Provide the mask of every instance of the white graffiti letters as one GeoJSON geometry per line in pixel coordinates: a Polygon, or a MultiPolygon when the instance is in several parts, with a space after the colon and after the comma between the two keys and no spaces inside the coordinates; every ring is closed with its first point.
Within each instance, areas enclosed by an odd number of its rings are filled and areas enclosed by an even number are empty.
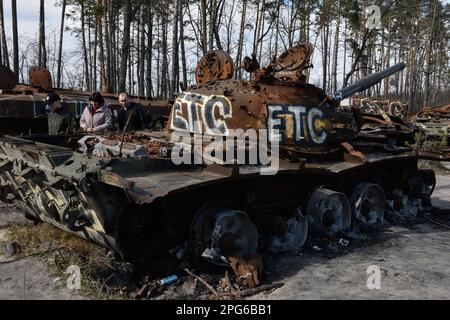
{"type": "Polygon", "coordinates": [[[299,143],[306,139],[311,141],[316,144],[321,144],[325,142],[327,137],[326,127],[327,127],[323,112],[319,109],[314,107],[310,108],[302,106],[291,106],[269,105],[268,108],[268,121],[267,125],[269,132],[269,138],[271,142],[283,142],[283,137],[292,140],[296,143],[299,143]],[[277,135],[273,134],[275,129],[281,133],[277,135]]]}
{"type": "Polygon", "coordinates": [[[212,135],[220,135],[227,136],[229,130],[225,120],[232,117],[232,107],[230,101],[224,96],[217,95],[209,96],[205,96],[197,94],[187,93],[182,93],[177,99],[173,108],[172,117],[170,125],[173,130],[200,134],[204,133],[212,135]]]}

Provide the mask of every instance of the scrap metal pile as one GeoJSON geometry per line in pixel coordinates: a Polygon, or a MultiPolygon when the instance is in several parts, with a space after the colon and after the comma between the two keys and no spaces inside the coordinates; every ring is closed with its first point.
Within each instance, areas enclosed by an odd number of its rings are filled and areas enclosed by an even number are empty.
{"type": "MultiPolygon", "coordinates": [[[[259,253],[268,250],[279,252],[298,252],[310,234],[331,237],[365,238],[365,231],[382,227],[386,215],[400,221],[410,219],[430,207],[430,197],[435,185],[434,171],[420,170],[417,165],[419,158],[446,160],[442,155],[419,153],[410,147],[416,129],[395,116],[374,114],[340,108],[340,100],[366,89],[406,66],[399,64],[363,79],[331,96],[319,88],[305,82],[304,70],[310,67],[312,44],[298,44],[274,60],[265,68],[261,68],[254,57],[244,59],[244,69],[251,73],[251,80],[233,80],[234,68],[232,59],[222,51],[212,51],[201,60],[197,69],[198,84],[181,93],[174,103],[166,130],[161,132],[148,131],[115,135],[74,137],[78,146],[70,148],[66,142],[43,136],[14,137],[0,136],[0,180],[2,201],[14,201],[30,217],[48,222],[73,233],[119,252],[124,258],[136,264],[154,261],[153,257],[171,253],[188,258],[192,261],[232,266],[238,276],[249,287],[261,284],[261,262],[259,253]],[[266,132],[272,163],[239,164],[235,161],[227,162],[173,163],[173,134],[194,135],[225,137],[239,129],[243,132],[266,132]],[[277,163],[276,174],[263,174],[273,163],[277,163]],[[279,145],[279,156],[273,151],[279,145]]],[[[249,143],[242,147],[250,153],[249,143]]]]}
{"type": "Polygon", "coordinates": [[[408,105],[402,101],[385,99],[374,99],[367,97],[356,97],[349,99],[351,108],[358,109],[363,113],[370,114],[375,114],[380,115],[384,117],[390,116],[398,117],[405,121],[407,115],[408,109],[408,105]]]}
{"type": "Polygon", "coordinates": [[[412,115],[411,120],[417,128],[423,129],[426,135],[432,138],[436,138],[440,136],[446,135],[450,135],[450,105],[446,105],[433,108],[426,108],[422,111],[414,115],[412,115]]]}

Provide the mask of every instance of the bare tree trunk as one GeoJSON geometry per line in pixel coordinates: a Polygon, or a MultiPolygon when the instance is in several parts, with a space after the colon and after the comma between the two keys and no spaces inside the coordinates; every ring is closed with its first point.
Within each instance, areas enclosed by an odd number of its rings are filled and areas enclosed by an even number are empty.
{"type": "Polygon", "coordinates": [[[201,28],[201,35],[202,45],[203,55],[206,55],[207,51],[207,23],[206,19],[207,15],[206,8],[206,0],[200,0],[200,8],[201,28]]]}
{"type": "Polygon", "coordinates": [[[180,42],[181,56],[183,81],[183,85],[185,88],[188,84],[187,83],[187,75],[186,54],[185,49],[184,28],[184,23],[183,14],[184,8],[182,2],[181,5],[180,14],[179,18],[180,36],[180,42]]]}
{"type": "Polygon", "coordinates": [[[217,11],[216,10],[217,3],[216,0],[210,0],[209,15],[210,19],[209,20],[208,39],[209,51],[212,51],[214,46],[213,47],[214,39],[214,32],[215,16],[217,11]]]}
{"type": "Polygon", "coordinates": [[[147,62],[146,83],[147,89],[147,96],[152,98],[153,94],[152,73],[152,59],[153,37],[153,13],[152,6],[148,4],[147,11],[147,26],[148,30],[147,39],[146,58],[147,62]]]}
{"type": "Polygon", "coordinates": [[[130,49],[130,26],[132,18],[132,13],[131,0],[126,0],[125,3],[124,22],[124,29],[122,45],[122,54],[120,63],[119,92],[124,92],[125,90],[127,71],[127,62],[130,49]]]}
{"type": "Polygon", "coordinates": [[[162,10],[161,9],[162,15],[162,50],[161,55],[162,53],[162,75],[161,79],[162,87],[161,85],[162,95],[162,99],[167,99],[168,95],[168,61],[167,56],[168,58],[167,45],[167,14],[162,10]]]}
{"type": "Polygon", "coordinates": [[[40,22],[39,43],[39,66],[46,68],[47,66],[47,53],[46,49],[45,28],[45,2],[44,0],[40,0],[40,22]]]}
{"type": "Polygon", "coordinates": [[[348,26],[346,22],[345,21],[344,34],[344,39],[343,43],[344,49],[343,68],[343,84],[344,82],[346,73],[347,59],[347,34],[348,26]]]}
{"type": "Polygon", "coordinates": [[[57,87],[61,89],[61,74],[62,54],[63,39],[64,31],[65,14],[66,8],[66,0],[62,0],[61,19],[60,29],[59,48],[58,56],[57,69],[57,87]]]}
{"type": "Polygon", "coordinates": [[[214,9],[214,14],[212,22],[213,34],[216,41],[216,46],[218,50],[223,50],[222,44],[221,43],[219,31],[222,24],[221,19],[224,15],[223,11],[225,4],[225,0],[219,0],[219,3],[215,5],[217,6],[215,10],[214,9]]]}
{"type": "Polygon", "coordinates": [[[93,91],[96,85],[96,83],[97,79],[95,78],[94,71],[94,62],[93,51],[94,51],[92,47],[98,45],[92,39],[92,32],[91,28],[92,24],[92,18],[89,14],[88,19],[88,45],[89,65],[89,70],[91,82],[91,86],[90,91],[93,91]]]}
{"type": "Polygon", "coordinates": [[[98,38],[98,21],[97,17],[93,17],[94,27],[94,34],[93,49],[93,53],[92,57],[93,61],[92,66],[92,80],[93,86],[92,90],[97,92],[97,78],[98,80],[97,73],[97,57],[98,43],[99,45],[98,38]]]}
{"type": "Polygon", "coordinates": [[[6,44],[6,40],[4,43],[5,34],[4,16],[3,5],[3,1],[0,1],[0,29],[1,27],[0,34],[0,62],[1,64],[6,66],[4,59],[5,53],[5,51],[4,44],[6,44]]]}
{"type": "Polygon", "coordinates": [[[158,35],[157,42],[157,46],[156,44],[157,50],[156,70],[157,78],[157,96],[158,98],[162,98],[161,89],[162,85],[161,84],[161,68],[161,36],[161,15],[157,15],[157,27],[158,25],[157,34],[158,35]]]}
{"type": "Polygon", "coordinates": [[[104,0],[97,0],[97,5],[101,6],[102,10],[102,11],[97,17],[98,38],[99,40],[99,53],[100,75],[100,89],[103,91],[108,85],[106,76],[105,63],[105,54],[103,30],[103,18],[104,14],[103,10],[106,10],[105,4],[104,0]]]}
{"type": "Polygon", "coordinates": [[[106,55],[106,83],[110,90],[114,89],[113,88],[112,73],[112,68],[113,60],[112,55],[113,37],[111,28],[111,24],[110,22],[112,18],[111,7],[111,1],[107,0],[106,1],[104,13],[105,25],[105,33],[106,55]]]}
{"type": "Polygon", "coordinates": [[[237,53],[235,65],[236,65],[236,69],[235,73],[237,78],[242,78],[242,72],[241,63],[242,57],[243,43],[245,28],[246,9],[247,7],[247,0],[243,0],[242,5],[241,19],[239,36],[237,53]]]}
{"type": "Polygon", "coordinates": [[[11,0],[12,16],[13,41],[13,58],[14,72],[16,75],[18,80],[19,72],[19,53],[18,38],[17,17],[17,9],[16,0],[11,0]]]}
{"type": "Polygon", "coordinates": [[[252,51],[257,57],[258,55],[257,51],[262,30],[262,22],[264,18],[264,16],[265,0],[258,0],[258,9],[257,16],[255,24],[255,28],[253,46],[253,51],[252,51]]]}
{"type": "Polygon", "coordinates": [[[235,5],[236,0],[232,0],[231,9],[228,21],[226,28],[227,28],[227,37],[226,50],[229,54],[230,53],[231,41],[233,33],[233,24],[232,26],[233,21],[235,5]]]}
{"type": "Polygon", "coordinates": [[[432,19],[430,23],[430,29],[428,33],[428,41],[426,49],[426,60],[427,60],[425,73],[424,98],[423,102],[423,106],[428,107],[430,106],[430,78],[431,70],[432,50],[434,38],[434,33],[436,14],[436,0],[434,2],[432,19]]]}
{"type": "Polygon", "coordinates": [[[138,60],[139,65],[138,86],[138,95],[142,97],[145,96],[145,57],[146,53],[145,34],[145,7],[142,7],[141,10],[139,27],[140,31],[139,30],[140,38],[140,46],[138,47],[139,61],[138,60]]]}
{"type": "Polygon", "coordinates": [[[341,18],[340,11],[340,2],[339,0],[338,5],[336,24],[336,28],[334,42],[333,60],[332,79],[333,83],[332,88],[332,92],[337,91],[337,75],[338,55],[339,40],[340,22],[340,16],[341,18]]]}
{"type": "MultiPolygon", "coordinates": [[[[391,32],[392,26],[392,14],[391,10],[389,10],[388,23],[388,33],[387,44],[385,62],[384,67],[386,68],[390,67],[391,44],[392,38],[391,32]]],[[[389,81],[388,79],[384,79],[384,94],[385,98],[387,98],[389,93],[389,81]]]]}
{"type": "Polygon", "coordinates": [[[81,0],[81,25],[82,41],[84,58],[85,69],[84,67],[86,82],[86,89],[89,90],[91,86],[90,83],[89,65],[87,48],[86,46],[85,25],[85,17],[84,12],[85,8],[84,4],[84,0],[81,0]]]}
{"type": "MultiPolygon", "coordinates": [[[[410,47],[409,53],[408,84],[408,104],[412,112],[414,112],[417,110],[415,105],[414,94],[415,83],[416,77],[415,78],[416,68],[416,63],[415,61],[416,57],[417,37],[413,37],[413,42],[410,47]]],[[[412,26],[411,34],[415,35],[417,31],[418,20],[420,12],[420,1],[417,1],[415,17],[412,26]]]]}
{"type": "Polygon", "coordinates": [[[173,26],[172,43],[172,73],[170,83],[170,87],[171,91],[170,94],[170,98],[172,98],[178,90],[178,83],[179,67],[178,46],[179,48],[178,41],[178,21],[180,2],[179,0],[174,0],[173,26]]]}

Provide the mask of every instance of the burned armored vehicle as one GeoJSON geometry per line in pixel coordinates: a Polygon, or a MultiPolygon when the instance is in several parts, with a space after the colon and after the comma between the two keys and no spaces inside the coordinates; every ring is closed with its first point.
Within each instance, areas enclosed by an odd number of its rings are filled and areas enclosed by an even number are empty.
{"type": "MultiPolygon", "coordinates": [[[[450,105],[444,105],[432,108],[425,108],[420,112],[411,116],[410,122],[414,127],[418,129],[419,133],[416,139],[419,144],[422,144],[424,149],[428,149],[432,151],[440,150],[440,153],[450,156],[450,144],[449,140],[450,132],[450,105]]],[[[441,167],[450,170],[450,163],[445,161],[441,162],[441,167]]]]}
{"type": "Polygon", "coordinates": [[[379,99],[368,97],[350,97],[341,102],[341,106],[348,106],[355,109],[359,109],[362,113],[371,114],[383,115],[385,114],[389,116],[400,117],[403,121],[407,118],[408,110],[408,105],[404,102],[397,100],[383,99],[379,99]]]}
{"type": "MultiPolygon", "coordinates": [[[[16,77],[14,73],[4,66],[0,66],[0,134],[20,135],[41,134],[46,134],[48,130],[47,114],[49,110],[46,107],[45,97],[51,92],[55,92],[61,97],[63,105],[66,106],[72,116],[74,124],[73,131],[76,131],[78,123],[84,108],[88,105],[89,92],[85,92],[66,89],[56,89],[52,87],[52,81],[50,72],[46,68],[38,67],[29,68],[29,84],[17,84],[16,77]]],[[[171,107],[168,101],[160,101],[135,97],[135,102],[142,105],[145,111],[148,122],[151,128],[155,129],[159,129],[164,126],[167,121],[171,107]]],[[[118,102],[118,96],[110,93],[103,93],[105,102],[114,113],[122,107],[118,102]]]]}
{"type": "MultiPolygon", "coordinates": [[[[344,233],[349,236],[363,238],[362,230],[382,226],[386,213],[399,220],[410,218],[429,205],[435,182],[434,172],[416,167],[420,155],[407,144],[413,141],[414,129],[406,125],[397,117],[363,114],[358,110],[340,107],[341,100],[374,84],[404,67],[399,64],[364,79],[330,96],[321,89],[305,82],[304,70],[308,68],[313,46],[309,44],[299,44],[272,61],[266,68],[260,68],[255,59],[245,58],[245,69],[251,73],[251,80],[233,80],[234,68],[232,60],[224,51],[212,51],[202,58],[197,68],[197,84],[181,93],[174,103],[166,130],[158,132],[148,131],[98,136],[89,135],[59,139],[40,136],[16,137],[0,136],[0,179],[2,200],[15,202],[29,217],[45,221],[116,251],[135,261],[148,259],[185,243],[190,255],[219,264],[228,264],[231,257],[246,258],[265,248],[277,251],[297,251],[304,243],[310,231],[329,236],[344,233]],[[225,159],[218,154],[231,155],[225,159]],[[240,155],[246,160],[239,162],[240,155]]],[[[429,158],[440,158],[432,154],[420,154],[429,158]]]]}

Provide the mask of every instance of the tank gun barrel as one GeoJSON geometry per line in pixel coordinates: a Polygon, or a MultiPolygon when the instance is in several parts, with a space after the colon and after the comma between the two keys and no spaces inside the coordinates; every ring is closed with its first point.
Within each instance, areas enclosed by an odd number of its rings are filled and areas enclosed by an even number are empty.
{"type": "Polygon", "coordinates": [[[338,102],[358,92],[361,92],[365,90],[374,85],[383,79],[388,77],[401,70],[405,68],[406,64],[402,62],[394,65],[388,68],[377,73],[372,74],[359,80],[353,84],[345,87],[338,91],[333,94],[333,98],[338,102]]]}

